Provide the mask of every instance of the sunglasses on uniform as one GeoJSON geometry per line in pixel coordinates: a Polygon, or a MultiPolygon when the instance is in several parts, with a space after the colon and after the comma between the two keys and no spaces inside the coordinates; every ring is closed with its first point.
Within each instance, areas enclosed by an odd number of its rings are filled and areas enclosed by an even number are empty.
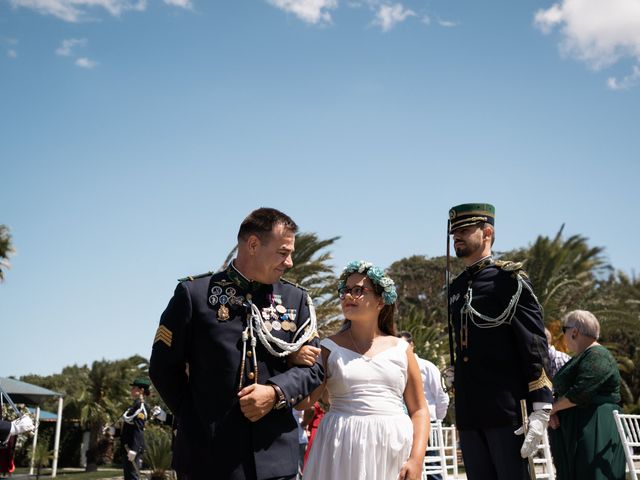
{"type": "Polygon", "coordinates": [[[351,288],[345,287],[341,287],[338,291],[340,299],[344,299],[348,293],[354,299],[358,299],[362,297],[366,292],[372,291],[372,289],[357,285],[351,288]]]}

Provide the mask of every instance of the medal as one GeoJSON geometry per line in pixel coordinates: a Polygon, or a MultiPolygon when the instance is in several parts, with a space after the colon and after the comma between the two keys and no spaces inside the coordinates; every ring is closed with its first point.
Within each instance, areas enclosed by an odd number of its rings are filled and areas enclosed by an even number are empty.
{"type": "Polygon", "coordinates": [[[272,330],[272,326],[271,322],[265,320],[264,325],[266,329],[266,330],[270,332],[272,330]]]}
{"type": "Polygon", "coordinates": [[[283,305],[279,304],[275,307],[275,309],[278,313],[282,314],[286,313],[287,310],[283,305]]]}
{"type": "Polygon", "coordinates": [[[295,323],[291,322],[290,323],[290,330],[291,332],[295,332],[297,329],[297,325],[295,323]]]}
{"type": "Polygon", "coordinates": [[[229,318],[229,310],[227,306],[223,304],[221,304],[217,312],[218,320],[223,321],[227,321],[229,318]]]}
{"type": "Polygon", "coordinates": [[[220,295],[222,292],[222,288],[218,286],[216,286],[211,289],[211,293],[214,295],[220,295]]]}
{"type": "Polygon", "coordinates": [[[282,326],[280,322],[276,320],[271,323],[273,330],[280,331],[282,328],[282,326]]]}
{"type": "Polygon", "coordinates": [[[225,291],[226,294],[230,297],[234,297],[236,293],[236,289],[232,287],[228,287],[225,291]]]}
{"type": "Polygon", "coordinates": [[[214,306],[218,303],[218,299],[217,295],[211,295],[209,298],[209,303],[213,306],[214,306]]]}
{"type": "Polygon", "coordinates": [[[282,330],[287,331],[291,330],[290,329],[290,323],[288,321],[284,321],[281,323],[282,329],[282,330]]]}

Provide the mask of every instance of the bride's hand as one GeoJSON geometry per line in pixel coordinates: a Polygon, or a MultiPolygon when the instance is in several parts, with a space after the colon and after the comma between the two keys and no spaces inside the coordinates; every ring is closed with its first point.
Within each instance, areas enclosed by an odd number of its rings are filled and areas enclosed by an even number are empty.
{"type": "Polygon", "coordinates": [[[321,349],[310,345],[303,345],[300,349],[290,354],[287,359],[290,365],[307,366],[313,366],[321,352],[321,349]]]}
{"type": "Polygon", "coordinates": [[[422,475],[422,463],[417,460],[410,458],[404,463],[398,476],[398,480],[420,480],[422,475]]]}

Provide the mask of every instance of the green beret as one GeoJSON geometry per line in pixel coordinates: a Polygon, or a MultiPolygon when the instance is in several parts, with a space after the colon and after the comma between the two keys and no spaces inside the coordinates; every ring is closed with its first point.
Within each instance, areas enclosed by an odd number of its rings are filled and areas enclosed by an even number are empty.
{"type": "Polygon", "coordinates": [[[488,223],[494,226],[495,222],[495,208],[493,205],[484,203],[470,203],[466,204],[463,204],[452,207],[449,211],[450,228],[449,231],[451,233],[456,230],[464,227],[480,223],[488,223]]]}
{"type": "Polygon", "coordinates": [[[130,385],[131,386],[136,386],[142,388],[149,389],[151,385],[151,383],[149,379],[144,377],[139,377],[134,380],[130,385]]]}

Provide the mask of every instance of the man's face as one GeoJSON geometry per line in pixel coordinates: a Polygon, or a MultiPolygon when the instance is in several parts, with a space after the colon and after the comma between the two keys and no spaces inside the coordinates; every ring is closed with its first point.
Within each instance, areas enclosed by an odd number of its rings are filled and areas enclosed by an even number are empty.
{"type": "Polygon", "coordinates": [[[457,257],[464,258],[472,256],[480,251],[482,251],[484,247],[483,240],[483,229],[478,225],[471,225],[455,230],[452,235],[454,243],[454,247],[457,257]]]}
{"type": "Polygon", "coordinates": [[[254,276],[256,281],[266,284],[272,284],[277,282],[287,269],[293,267],[293,262],[291,256],[294,250],[295,234],[289,229],[285,228],[282,224],[277,224],[273,229],[269,237],[265,238],[265,242],[259,241],[254,256],[254,263],[255,269],[254,276]]]}
{"type": "Polygon", "coordinates": [[[136,386],[132,386],[131,389],[131,395],[134,399],[138,398],[143,391],[140,387],[136,386]]]}

